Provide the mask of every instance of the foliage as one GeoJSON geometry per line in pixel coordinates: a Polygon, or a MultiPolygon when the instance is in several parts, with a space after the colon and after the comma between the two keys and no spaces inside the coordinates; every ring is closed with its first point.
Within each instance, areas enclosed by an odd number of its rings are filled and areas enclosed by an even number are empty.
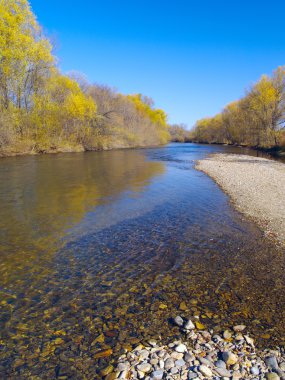
{"type": "Polygon", "coordinates": [[[119,94],[115,91],[103,86],[92,86],[79,74],[73,73],[69,76],[62,75],[56,67],[56,60],[52,54],[52,47],[49,41],[43,35],[29,4],[28,0],[0,0],[0,139],[0,154],[78,150],[103,149],[115,147],[141,146],[162,144],[168,141],[169,137],[166,114],[161,110],[155,109],[151,99],[140,95],[126,96],[119,94]]]}
{"type": "Polygon", "coordinates": [[[207,118],[197,122],[192,132],[192,136],[195,141],[213,143],[224,143],[248,145],[259,147],[280,145],[283,134],[285,119],[285,67],[279,67],[271,77],[263,75],[260,80],[249,89],[243,98],[226,106],[221,113],[212,118],[207,118]]]}
{"type": "Polygon", "coordinates": [[[171,141],[176,142],[187,142],[191,140],[189,131],[187,130],[187,126],[183,124],[175,124],[170,126],[170,131],[171,141]]]}

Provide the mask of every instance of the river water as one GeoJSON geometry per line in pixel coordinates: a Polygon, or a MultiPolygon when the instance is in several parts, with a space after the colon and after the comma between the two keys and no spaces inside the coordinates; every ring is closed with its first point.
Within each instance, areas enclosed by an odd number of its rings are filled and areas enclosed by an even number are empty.
{"type": "Polygon", "coordinates": [[[195,161],[215,152],[257,153],[229,147],[186,144],[172,144],[161,148],[6,158],[0,160],[0,253],[1,359],[0,368],[1,378],[30,379],[100,379],[99,371],[124,351],[151,338],[167,341],[179,336],[179,331],[171,324],[171,318],[179,314],[186,317],[198,316],[204,325],[218,330],[234,324],[245,323],[256,337],[260,346],[284,345],[285,320],[284,289],[285,270],[284,253],[264,239],[262,232],[251,222],[234,210],[228,198],[212,180],[194,168],[195,161]]]}

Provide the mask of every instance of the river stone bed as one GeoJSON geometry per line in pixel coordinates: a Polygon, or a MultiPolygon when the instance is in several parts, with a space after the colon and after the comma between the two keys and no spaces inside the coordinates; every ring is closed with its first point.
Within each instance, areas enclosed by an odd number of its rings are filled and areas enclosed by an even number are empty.
{"type": "Polygon", "coordinates": [[[254,341],[247,333],[245,325],[238,325],[217,335],[211,330],[200,330],[205,327],[197,320],[193,322],[177,315],[172,322],[179,326],[185,338],[163,346],[155,340],[150,340],[145,344],[140,344],[133,350],[122,355],[119,359],[116,367],[109,365],[101,371],[101,375],[105,380],[124,379],[143,379],[147,380],[176,379],[220,379],[227,380],[250,379],[285,380],[285,360],[284,349],[279,348],[260,351],[255,348],[254,341]]]}

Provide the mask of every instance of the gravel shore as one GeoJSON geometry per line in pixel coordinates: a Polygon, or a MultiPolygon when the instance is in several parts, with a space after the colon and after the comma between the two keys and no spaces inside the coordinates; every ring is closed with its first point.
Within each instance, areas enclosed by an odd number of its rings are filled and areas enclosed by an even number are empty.
{"type": "Polygon", "coordinates": [[[243,213],[254,219],[267,236],[271,238],[276,238],[283,246],[285,243],[285,164],[271,160],[244,155],[226,154],[215,154],[205,159],[197,162],[196,168],[204,172],[214,179],[217,183],[231,198],[236,208],[243,213]]]}
{"type": "Polygon", "coordinates": [[[197,320],[191,321],[176,315],[172,323],[179,326],[184,340],[175,341],[167,345],[151,340],[147,343],[138,345],[134,350],[121,356],[116,367],[110,365],[102,370],[101,375],[107,380],[122,379],[169,380],[180,379],[184,380],[193,379],[235,380],[250,379],[285,380],[285,361],[283,349],[259,351],[255,349],[254,340],[249,335],[245,325],[238,325],[228,330],[223,331],[219,334],[205,330],[203,325],[197,320]]]}

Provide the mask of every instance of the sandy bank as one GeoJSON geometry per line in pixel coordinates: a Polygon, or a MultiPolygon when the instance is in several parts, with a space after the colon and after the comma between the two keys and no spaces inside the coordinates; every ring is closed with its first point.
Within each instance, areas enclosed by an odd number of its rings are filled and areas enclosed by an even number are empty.
{"type": "Polygon", "coordinates": [[[243,155],[225,154],[215,154],[205,159],[197,162],[196,168],[204,172],[213,178],[231,198],[236,208],[243,213],[255,220],[268,237],[276,237],[285,246],[285,165],[278,162],[266,159],[243,155]]]}

